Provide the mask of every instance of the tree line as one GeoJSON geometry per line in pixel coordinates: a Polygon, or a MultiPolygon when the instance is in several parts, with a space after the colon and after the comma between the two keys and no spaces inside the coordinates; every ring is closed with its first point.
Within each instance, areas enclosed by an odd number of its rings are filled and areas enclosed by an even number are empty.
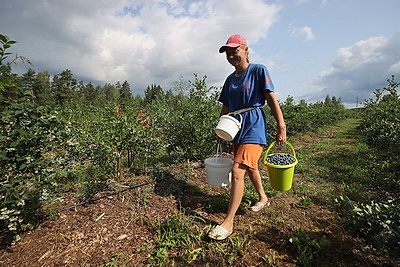
{"type": "Polygon", "coordinates": [[[139,94],[133,97],[130,84],[126,80],[122,83],[118,81],[116,84],[106,83],[102,86],[93,84],[92,82],[86,83],[77,80],[74,76],[71,70],[67,69],[52,77],[48,71],[42,71],[37,73],[31,68],[20,77],[12,73],[11,66],[4,66],[2,73],[2,78],[12,82],[9,86],[5,86],[1,93],[2,99],[16,99],[21,95],[21,87],[31,92],[33,102],[39,105],[50,105],[65,106],[75,102],[97,106],[101,106],[109,104],[113,104],[121,106],[126,106],[136,102],[141,102],[145,104],[150,102],[157,98],[172,97],[173,93],[171,89],[165,93],[160,85],[152,84],[147,87],[144,92],[144,98],[139,94]]]}

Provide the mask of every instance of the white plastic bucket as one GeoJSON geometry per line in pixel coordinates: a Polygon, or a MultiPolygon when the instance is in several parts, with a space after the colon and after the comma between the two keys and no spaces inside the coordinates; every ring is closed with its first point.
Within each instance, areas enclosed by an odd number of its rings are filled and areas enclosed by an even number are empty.
{"type": "Polygon", "coordinates": [[[212,185],[219,186],[226,186],[230,185],[231,181],[231,172],[233,164],[234,163],[232,159],[217,157],[212,157],[214,158],[209,158],[205,159],[205,165],[207,177],[207,183],[212,185]]]}
{"type": "Polygon", "coordinates": [[[242,117],[239,113],[240,118],[240,122],[235,118],[229,115],[223,115],[221,116],[218,124],[215,129],[215,133],[221,138],[228,141],[232,141],[235,137],[238,132],[241,128],[242,117]]]}

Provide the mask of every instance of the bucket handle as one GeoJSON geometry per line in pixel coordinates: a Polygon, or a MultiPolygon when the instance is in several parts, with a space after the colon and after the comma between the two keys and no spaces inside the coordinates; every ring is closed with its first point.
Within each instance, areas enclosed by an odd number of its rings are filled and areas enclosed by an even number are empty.
{"type": "Polygon", "coordinates": [[[238,127],[240,130],[242,123],[242,119],[243,121],[242,116],[241,114],[232,114],[235,115],[239,115],[240,118],[238,127]]]}
{"type": "Polygon", "coordinates": [[[241,129],[242,120],[243,120],[242,116],[241,114],[237,114],[229,113],[222,116],[230,116],[234,118],[235,119],[237,119],[233,116],[236,115],[238,115],[240,119],[239,118],[239,123],[237,123],[235,122],[239,129],[241,129]]]}
{"type": "MultiPolygon", "coordinates": [[[[270,150],[276,143],[276,141],[273,141],[268,148],[265,153],[264,160],[263,160],[265,163],[268,154],[270,150]]],[[[296,156],[295,150],[294,149],[292,145],[289,141],[286,141],[286,143],[291,149],[293,153],[294,158],[297,159],[296,156]]]]}
{"type": "Polygon", "coordinates": [[[240,114],[238,114],[240,118],[239,123],[240,123],[239,128],[241,128],[242,120],[242,115],[240,114]]]}
{"type": "Polygon", "coordinates": [[[221,149],[221,142],[219,141],[218,140],[217,145],[216,156],[214,157],[218,158],[219,157],[219,153],[221,149]]]}
{"type": "Polygon", "coordinates": [[[236,119],[234,116],[234,115],[238,115],[240,117],[239,122],[239,128],[241,128],[242,121],[243,119],[242,120],[242,115],[240,113],[236,113],[232,112],[224,115],[222,116],[231,116],[236,119]]]}
{"type": "Polygon", "coordinates": [[[238,125],[240,129],[241,127],[242,121],[242,117],[240,113],[236,113],[232,112],[224,115],[229,116],[231,116],[236,119],[234,116],[234,115],[238,115],[240,117],[239,121],[239,125],[238,125]]]}

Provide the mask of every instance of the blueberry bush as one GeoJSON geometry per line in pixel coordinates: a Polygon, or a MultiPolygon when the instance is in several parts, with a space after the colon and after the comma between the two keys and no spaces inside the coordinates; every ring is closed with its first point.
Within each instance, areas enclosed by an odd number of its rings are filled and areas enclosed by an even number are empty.
{"type": "Polygon", "coordinates": [[[400,155],[400,96],[398,90],[400,83],[396,81],[394,75],[390,79],[387,80],[388,86],[381,89],[376,89],[374,92],[375,98],[371,98],[364,102],[365,107],[363,110],[363,115],[361,118],[361,124],[359,128],[360,130],[365,136],[367,143],[371,146],[379,149],[384,148],[388,156],[400,155]]]}
{"type": "Polygon", "coordinates": [[[381,89],[376,89],[374,93],[375,97],[367,100],[364,104],[360,118],[360,122],[359,129],[364,137],[366,142],[371,148],[373,152],[367,160],[371,161],[370,175],[376,188],[384,188],[386,191],[385,195],[381,195],[374,200],[357,203],[348,221],[350,228],[355,236],[359,236],[364,238],[374,247],[385,250],[396,257],[400,257],[400,231],[399,224],[400,220],[399,199],[399,194],[400,178],[399,180],[400,161],[399,157],[400,151],[400,96],[398,90],[400,83],[396,81],[394,76],[387,80],[388,86],[381,89]]]}

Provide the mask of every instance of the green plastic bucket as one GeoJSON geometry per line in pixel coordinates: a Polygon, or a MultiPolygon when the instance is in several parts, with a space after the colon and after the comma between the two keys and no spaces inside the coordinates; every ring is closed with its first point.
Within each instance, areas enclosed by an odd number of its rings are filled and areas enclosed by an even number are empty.
{"type": "MultiPolygon", "coordinates": [[[[268,148],[265,154],[263,161],[267,168],[268,173],[271,187],[278,191],[287,191],[291,189],[293,181],[294,171],[295,166],[298,162],[295,151],[292,145],[288,142],[285,143],[291,148],[293,155],[290,155],[295,158],[295,162],[289,165],[275,165],[267,162],[267,156],[271,156],[275,154],[268,154],[271,149],[276,143],[274,140],[268,148]]],[[[278,153],[281,154],[286,154],[284,153],[278,153]]]]}

